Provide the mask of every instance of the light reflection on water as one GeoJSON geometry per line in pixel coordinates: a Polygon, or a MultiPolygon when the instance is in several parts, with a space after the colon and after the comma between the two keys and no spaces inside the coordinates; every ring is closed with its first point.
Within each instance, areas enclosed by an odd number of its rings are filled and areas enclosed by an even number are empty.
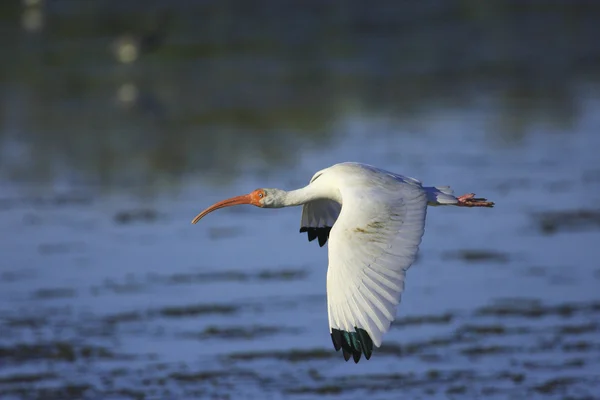
{"type": "MultiPolygon", "coordinates": [[[[496,39],[494,23],[468,46],[489,51],[465,51],[465,58],[447,56],[437,45],[444,36],[463,38],[472,26],[459,17],[448,17],[448,27],[430,30],[410,25],[403,36],[380,26],[382,36],[344,30],[353,14],[332,17],[304,16],[316,29],[302,46],[314,58],[304,59],[282,45],[295,41],[292,26],[281,35],[263,35],[251,27],[225,44],[204,43],[206,33],[184,24],[192,17],[180,10],[166,20],[166,40],[128,65],[116,65],[109,50],[118,29],[71,42],[67,33],[83,27],[55,24],[70,19],[47,3],[42,31],[23,40],[20,57],[2,83],[3,118],[0,133],[0,219],[4,231],[0,249],[0,332],[1,390],[17,397],[225,397],[362,397],[366,394],[437,398],[449,395],[472,397],[594,395],[600,366],[598,270],[598,175],[598,98],[594,75],[585,73],[593,54],[584,40],[573,47],[559,47],[562,58],[536,46],[542,39],[496,39]],[[315,171],[341,161],[362,161],[421,179],[428,184],[450,184],[458,193],[473,191],[497,202],[493,210],[431,208],[418,262],[410,269],[397,323],[369,362],[345,363],[329,342],[325,301],[326,251],[298,234],[300,209],[262,210],[249,207],[219,211],[192,227],[190,218],[213,201],[262,187],[294,188],[306,184],[315,171]],[[421,34],[419,53],[411,58],[384,51],[408,45],[421,34]],[[518,71],[484,70],[491,58],[513,59],[518,71]],[[532,63],[530,53],[518,51],[527,45],[545,62],[532,63]],[[102,43],[106,52],[90,49],[89,43],[102,43]],[[568,210],[567,217],[543,213],[568,210]],[[115,102],[119,92],[127,105],[115,102]]],[[[268,23],[263,32],[276,33],[279,26],[268,23]]],[[[581,16],[582,31],[595,29],[581,16]]],[[[91,17],[80,10],[83,24],[91,17]]]]}

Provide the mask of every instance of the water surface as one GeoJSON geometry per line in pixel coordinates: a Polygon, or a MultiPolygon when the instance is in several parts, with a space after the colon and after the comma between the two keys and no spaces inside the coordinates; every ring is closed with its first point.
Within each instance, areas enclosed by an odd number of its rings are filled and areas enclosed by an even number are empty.
{"type": "Polygon", "coordinates": [[[84,9],[75,2],[49,2],[39,6],[2,6],[20,23],[3,27],[19,39],[9,44],[17,56],[3,66],[0,141],[0,322],[0,390],[6,398],[398,398],[593,398],[598,397],[600,361],[600,248],[600,201],[598,53],[594,43],[596,7],[534,11],[466,3],[462,9],[434,1],[432,7],[342,7],[308,4],[304,10],[241,8],[181,2],[142,9],[112,2],[84,9]],[[246,207],[218,211],[192,227],[192,216],[215,201],[262,187],[296,188],[306,184],[315,171],[341,161],[365,162],[420,179],[429,185],[450,185],[459,193],[475,192],[496,202],[495,209],[430,208],[419,259],[410,270],[396,323],[370,361],[347,363],[333,349],[328,331],[325,290],[327,251],[299,234],[300,209],[264,210],[246,207]],[[118,53],[129,46],[140,46],[134,58],[118,53]],[[30,21],[32,11],[42,16],[42,26],[30,21]],[[533,34],[538,25],[545,35],[533,34]]]}

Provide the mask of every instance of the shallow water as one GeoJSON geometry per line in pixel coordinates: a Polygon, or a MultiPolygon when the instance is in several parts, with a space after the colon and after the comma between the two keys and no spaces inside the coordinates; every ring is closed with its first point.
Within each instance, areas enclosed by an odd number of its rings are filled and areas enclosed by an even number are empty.
{"type": "MultiPolygon", "coordinates": [[[[83,62],[75,73],[48,64],[38,67],[39,74],[63,73],[72,85],[62,93],[57,83],[28,81],[15,72],[2,82],[5,116],[1,133],[0,253],[0,392],[4,398],[298,398],[588,398],[600,397],[600,230],[599,93],[594,76],[570,71],[568,80],[555,80],[555,65],[539,66],[540,89],[504,96],[497,93],[499,87],[523,88],[501,72],[472,77],[470,71],[486,63],[486,52],[444,67],[422,55],[416,65],[393,59],[400,72],[367,51],[377,44],[386,49],[398,39],[392,31],[381,37],[349,32],[364,39],[354,51],[321,54],[315,63],[331,74],[299,77],[306,64],[284,73],[293,62],[272,42],[247,54],[232,42],[219,54],[182,54],[183,49],[199,40],[189,25],[188,9],[183,6],[173,14],[179,26],[170,30],[164,46],[132,65],[120,65],[108,55],[93,67],[83,62]],[[459,193],[475,192],[496,202],[495,209],[430,208],[418,262],[410,269],[396,323],[370,361],[346,362],[332,347],[327,324],[325,286],[327,251],[299,234],[300,209],[262,210],[249,207],[221,210],[194,226],[189,223],[195,214],[212,202],[260,187],[294,188],[306,184],[314,172],[339,161],[363,161],[437,185],[450,185],[459,193]],[[425,71],[435,66],[442,72],[421,72],[423,98],[386,92],[381,85],[398,78],[393,90],[410,84],[410,68],[425,71]],[[119,94],[123,84],[132,83],[139,96],[123,108],[114,105],[115,93],[102,85],[106,80],[119,94]],[[190,105],[200,87],[223,96],[190,105]],[[322,98],[317,82],[323,82],[331,97],[322,98]],[[252,80],[266,65],[271,73],[252,80]],[[233,87],[231,75],[248,84],[233,87]],[[261,87],[255,103],[248,93],[261,87]],[[165,79],[149,79],[160,70],[165,79]],[[79,81],[92,83],[79,92],[79,81]]],[[[50,42],[46,57],[56,57],[75,43],[112,42],[98,32],[78,42],[68,41],[51,23],[45,28],[59,37],[51,41],[39,32],[24,33],[20,49],[35,55],[50,42]]],[[[428,43],[435,43],[448,31],[460,38],[462,19],[446,15],[428,43]]],[[[562,49],[563,63],[577,65],[589,50],[581,40],[576,48],[562,49]]],[[[321,33],[332,43],[352,43],[339,32],[342,18],[321,33]]],[[[67,8],[46,6],[46,23],[68,18],[67,8]]],[[[302,17],[320,27],[322,17],[302,17]]],[[[313,50],[318,35],[304,45],[313,50]]],[[[115,15],[127,16],[129,11],[117,8],[115,15]]],[[[86,10],[70,10],[86,19],[86,10]]],[[[417,38],[420,27],[407,30],[417,38]]]]}

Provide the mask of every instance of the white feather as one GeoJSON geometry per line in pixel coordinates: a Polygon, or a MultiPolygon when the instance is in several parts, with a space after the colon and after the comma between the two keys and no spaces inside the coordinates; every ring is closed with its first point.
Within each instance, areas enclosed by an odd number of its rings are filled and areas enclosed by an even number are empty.
{"type": "Polygon", "coordinates": [[[432,206],[440,205],[457,204],[458,202],[457,198],[453,195],[454,191],[448,186],[440,186],[436,187],[423,187],[427,194],[428,204],[432,206]]]}
{"type": "Polygon", "coordinates": [[[427,203],[429,199],[429,192],[424,189],[419,181],[362,164],[344,163],[319,172],[314,178],[326,179],[335,184],[341,194],[343,206],[339,212],[339,204],[329,200],[314,201],[304,206],[302,220],[303,226],[331,226],[326,223],[334,222],[329,239],[329,266],[327,276],[327,292],[330,329],[338,329],[351,332],[358,328],[366,330],[377,347],[381,345],[383,335],[388,331],[391,323],[394,319],[404,286],[405,273],[415,259],[424,230],[427,203]]]}
{"type": "Polygon", "coordinates": [[[317,200],[309,202],[303,205],[301,224],[302,227],[332,227],[337,219],[341,209],[341,205],[333,200],[317,200]]]}

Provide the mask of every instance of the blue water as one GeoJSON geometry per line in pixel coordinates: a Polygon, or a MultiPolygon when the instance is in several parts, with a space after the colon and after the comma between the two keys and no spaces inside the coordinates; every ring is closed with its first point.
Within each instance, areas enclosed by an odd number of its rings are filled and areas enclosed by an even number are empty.
{"type": "Polygon", "coordinates": [[[479,133],[493,127],[494,110],[477,107],[449,117],[435,108],[419,124],[419,132],[402,134],[408,128],[390,116],[343,116],[333,125],[334,142],[301,152],[297,165],[238,175],[233,182],[216,187],[207,185],[201,175],[190,176],[178,191],[166,190],[148,201],[114,194],[92,196],[87,203],[66,205],[16,201],[1,213],[4,228],[1,290],[4,349],[19,344],[71,343],[76,354],[81,346],[102,346],[111,356],[79,356],[73,361],[54,359],[36,361],[6,358],[2,376],[48,373],[52,376],[35,382],[38,389],[68,384],[90,385],[85,397],[105,397],[115,388],[130,388],[150,396],[193,397],[193,392],[238,398],[297,398],[327,397],[356,398],[366,395],[443,398],[448,394],[491,397],[593,394],[598,384],[599,349],[597,320],[600,309],[598,260],[600,232],[594,224],[543,235],[535,216],[548,211],[594,209],[600,197],[597,184],[588,179],[598,173],[597,99],[589,98],[585,111],[569,132],[533,132],[518,143],[496,143],[493,136],[479,133]],[[396,324],[371,360],[348,364],[333,350],[328,333],[325,291],[327,252],[298,234],[300,209],[264,210],[245,207],[218,211],[192,227],[190,218],[212,202],[262,186],[290,188],[305,184],[314,171],[342,160],[363,161],[421,179],[428,184],[450,184],[459,193],[472,191],[496,201],[495,209],[431,208],[418,262],[410,269],[396,324]],[[125,210],[149,209],[155,217],[120,224],[115,217],[125,210]],[[483,251],[481,259],[467,260],[459,252],[483,251]],[[316,350],[316,355],[309,353],[290,360],[290,352],[316,350]],[[492,312],[498,303],[508,303],[509,312],[492,312]],[[469,334],[473,326],[489,329],[469,334]]]}
{"type": "Polygon", "coordinates": [[[287,5],[266,1],[259,8],[220,2],[93,3],[33,1],[1,4],[4,35],[0,81],[0,396],[7,399],[218,399],[511,398],[600,399],[600,207],[600,92],[598,84],[598,6],[561,5],[540,9],[476,1],[373,5],[359,2],[287,5]],[[213,202],[262,187],[299,188],[317,171],[343,160],[363,162],[422,180],[426,185],[451,185],[457,194],[473,192],[496,203],[495,209],[430,208],[418,260],[410,269],[396,322],[370,360],[347,362],[333,348],[329,334],[325,290],[327,251],[299,234],[300,209],[263,210],[249,206],[220,210],[193,226],[190,219],[213,202]]]}

